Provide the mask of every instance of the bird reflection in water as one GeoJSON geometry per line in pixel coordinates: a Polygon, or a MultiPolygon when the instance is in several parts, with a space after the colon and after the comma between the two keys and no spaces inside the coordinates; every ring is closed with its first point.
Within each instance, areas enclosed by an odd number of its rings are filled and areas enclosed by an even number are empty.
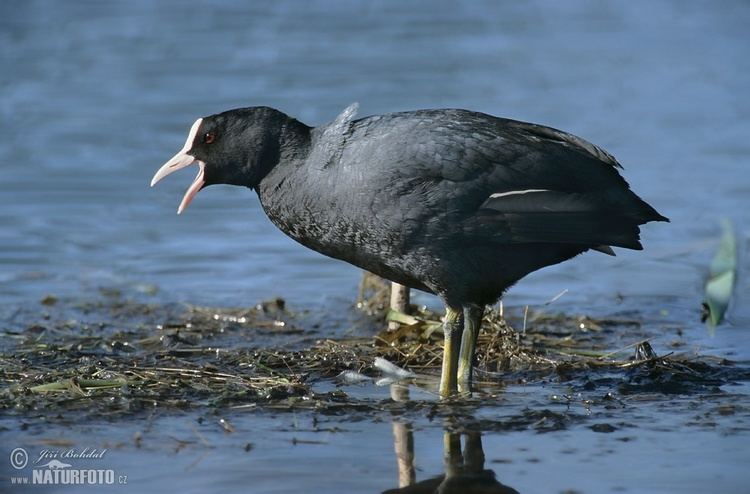
{"type": "MultiPolygon", "coordinates": [[[[464,447],[462,452],[461,443],[461,434],[450,430],[450,419],[446,420],[443,438],[444,474],[417,483],[414,462],[414,433],[410,423],[394,419],[392,424],[394,439],[394,445],[398,466],[398,477],[399,487],[384,491],[383,494],[459,493],[464,494],[520,494],[516,490],[499,482],[494,472],[484,468],[485,461],[480,432],[468,432],[464,434],[464,447]]],[[[394,383],[391,387],[391,397],[397,401],[408,401],[408,387],[394,383]]]]}

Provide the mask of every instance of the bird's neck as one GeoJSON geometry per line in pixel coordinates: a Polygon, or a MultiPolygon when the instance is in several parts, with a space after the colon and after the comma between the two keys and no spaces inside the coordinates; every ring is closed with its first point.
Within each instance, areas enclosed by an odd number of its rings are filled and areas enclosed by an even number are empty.
{"type": "Polygon", "coordinates": [[[306,241],[304,228],[300,229],[300,225],[307,225],[312,229],[321,219],[325,201],[321,199],[321,177],[318,169],[310,166],[309,160],[314,143],[311,134],[311,128],[295,121],[288,124],[280,139],[279,160],[262,178],[255,188],[263,209],[271,221],[286,234],[312,248],[317,248],[306,241]]]}
{"type": "Polygon", "coordinates": [[[244,186],[258,190],[270,175],[274,175],[277,169],[282,170],[302,162],[309,153],[311,140],[311,132],[312,128],[288,116],[282,114],[281,118],[267,129],[268,133],[262,145],[232,177],[225,177],[223,182],[233,185],[244,186]]]}
{"type": "Polygon", "coordinates": [[[305,160],[310,151],[311,145],[311,134],[312,128],[293,118],[288,117],[279,130],[279,158],[277,164],[284,163],[297,163],[305,160]]]}
{"type": "Polygon", "coordinates": [[[278,134],[278,151],[275,156],[263,169],[257,180],[251,187],[255,189],[266,212],[270,209],[275,209],[283,204],[295,204],[289,200],[294,194],[304,190],[304,181],[305,163],[311,150],[311,132],[312,128],[294,119],[290,118],[281,125],[278,134]]]}

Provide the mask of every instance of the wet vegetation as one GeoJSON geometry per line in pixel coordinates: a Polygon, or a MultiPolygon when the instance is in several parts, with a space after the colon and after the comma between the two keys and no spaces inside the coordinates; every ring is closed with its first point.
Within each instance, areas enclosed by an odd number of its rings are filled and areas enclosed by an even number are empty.
{"type": "MultiPolygon", "coordinates": [[[[412,307],[413,315],[390,313],[387,318],[402,322],[397,331],[384,330],[388,286],[370,277],[364,279],[358,308],[370,315],[370,336],[329,338],[309,324],[309,314],[295,314],[280,300],[272,300],[247,310],[155,305],[134,300],[116,291],[103,291],[98,301],[64,301],[48,295],[38,306],[19,309],[6,315],[2,338],[0,408],[3,414],[55,421],[73,415],[102,419],[190,409],[229,410],[312,410],[324,414],[377,415],[384,412],[404,414],[427,411],[434,416],[452,416],[467,411],[462,427],[478,426],[483,430],[534,429],[541,431],[564,428],[572,421],[583,420],[589,406],[617,407],[630,397],[677,395],[714,396],[723,394],[719,386],[750,379],[750,370],[727,360],[655,350],[648,341],[649,332],[638,319],[613,318],[603,319],[526,310],[503,317],[502,309],[491,311],[485,317],[477,353],[477,392],[471,399],[449,402],[429,398],[437,387],[442,343],[439,316],[423,307],[412,307]],[[548,397],[553,402],[582,404],[583,413],[525,409],[510,417],[488,423],[467,413],[479,406],[499,404],[504,386],[546,383],[566,383],[569,394],[548,397]],[[413,400],[362,398],[351,392],[360,383],[413,384],[428,392],[427,399],[413,400]],[[624,337],[633,342],[613,348],[624,337]]],[[[722,415],[736,412],[730,401],[719,405],[722,415]]]]}

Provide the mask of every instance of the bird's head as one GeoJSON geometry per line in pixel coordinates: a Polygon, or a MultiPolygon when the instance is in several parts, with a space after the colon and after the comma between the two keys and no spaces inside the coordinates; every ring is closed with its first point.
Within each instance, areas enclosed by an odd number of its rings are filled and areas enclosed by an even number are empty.
{"type": "Polygon", "coordinates": [[[191,164],[197,164],[199,168],[197,176],[186,192],[178,209],[178,214],[184,210],[200,190],[209,185],[216,184],[240,185],[255,188],[259,182],[279,160],[281,137],[284,132],[286,123],[292,119],[274,109],[266,107],[252,107],[231,110],[196,120],[190,129],[187,139],[182,149],[158,170],[151,181],[152,187],[164,177],[191,164]]]}

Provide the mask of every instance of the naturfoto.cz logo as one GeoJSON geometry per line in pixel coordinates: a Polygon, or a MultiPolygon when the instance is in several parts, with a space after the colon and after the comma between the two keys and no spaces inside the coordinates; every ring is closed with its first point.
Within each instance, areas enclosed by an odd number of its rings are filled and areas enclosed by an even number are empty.
{"type": "MultiPolygon", "coordinates": [[[[90,485],[127,484],[127,475],[116,475],[114,470],[110,469],[74,467],[73,463],[77,460],[100,460],[105,456],[107,449],[102,450],[86,448],[82,450],[72,448],[67,450],[57,450],[45,449],[40,451],[31,465],[31,476],[26,475],[10,476],[11,484],[25,485],[29,484],[40,485],[90,485]]],[[[10,462],[12,467],[20,472],[29,466],[29,455],[27,450],[23,448],[14,448],[10,454],[10,462]]]]}

